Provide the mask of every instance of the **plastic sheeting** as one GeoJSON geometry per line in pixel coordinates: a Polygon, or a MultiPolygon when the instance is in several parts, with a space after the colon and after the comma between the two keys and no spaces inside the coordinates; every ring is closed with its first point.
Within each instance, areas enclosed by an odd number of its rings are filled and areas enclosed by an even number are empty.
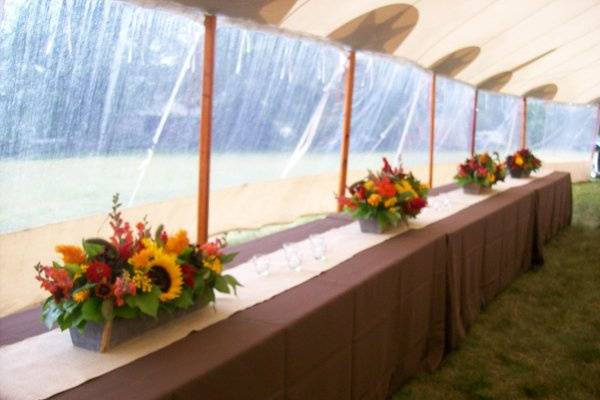
{"type": "Polygon", "coordinates": [[[112,193],[120,192],[123,202],[128,206],[195,194],[196,189],[201,59],[203,27],[188,18],[132,6],[121,2],[98,0],[61,1],[7,0],[0,32],[1,54],[11,54],[0,61],[0,121],[0,177],[1,207],[0,234],[109,211],[112,193]]]}
{"type": "Polygon", "coordinates": [[[392,163],[402,163],[406,169],[414,169],[418,177],[425,178],[427,173],[429,140],[429,109],[432,75],[412,64],[369,53],[357,53],[352,118],[352,130],[350,143],[349,170],[364,174],[367,169],[377,169],[381,164],[381,158],[385,156],[392,163]]]}
{"type": "Polygon", "coordinates": [[[527,103],[527,144],[543,161],[552,162],[586,161],[590,159],[598,127],[597,112],[597,106],[589,105],[571,105],[528,98],[527,103]]]}
{"type": "Polygon", "coordinates": [[[216,78],[214,90],[213,135],[211,169],[211,233],[237,228],[255,228],[266,224],[291,221],[302,215],[335,210],[334,192],[336,188],[335,181],[339,166],[339,155],[343,110],[346,52],[329,45],[231,25],[221,19],[217,26],[216,78]]]}
{"type": "Polygon", "coordinates": [[[466,158],[470,153],[472,130],[474,101],[475,89],[463,83],[441,76],[437,76],[436,81],[435,135],[434,146],[434,158],[433,181],[434,186],[451,182],[456,170],[456,166],[466,158]]]}
{"type": "Polygon", "coordinates": [[[516,97],[480,90],[478,94],[477,109],[477,118],[475,147],[477,152],[487,151],[490,152],[498,152],[501,158],[517,150],[520,145],[520,134],[522,122],[522,100],[516,97]]]}

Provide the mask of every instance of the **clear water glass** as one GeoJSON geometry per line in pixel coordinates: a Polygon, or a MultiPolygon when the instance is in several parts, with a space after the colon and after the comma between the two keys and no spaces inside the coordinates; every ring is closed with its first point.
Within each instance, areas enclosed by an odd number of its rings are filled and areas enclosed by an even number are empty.
{"type": "Polygon", "coordinates": [[[285,243],[283,246],[284,253],[286,260],[288,268],[293,271],[300,271],[301,260],[300,253],[296,245],[292,243],[285,243]]]}
{"type": "Polygon", "coordinates": [[[268,257],[269,256],[261,255],[256,255],[252,257],[251,261],[257,274],[260,276],[265,276],[269,275],[270,271],[270,261],[268,257]]]}
{"type": "Polygon", "coordinates": [[[319,261],[325,260],[326,246],[325,240],[322,235],[317,234],[313,234],[309,236],[309,240],[311,247],[312,254],[314,258],[319,261]]]}

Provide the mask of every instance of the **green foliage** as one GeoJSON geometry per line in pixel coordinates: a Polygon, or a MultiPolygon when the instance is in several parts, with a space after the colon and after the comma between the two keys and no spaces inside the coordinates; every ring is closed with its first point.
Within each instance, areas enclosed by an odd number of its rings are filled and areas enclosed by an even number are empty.
{"type": "Polygon", "coordinates": [[[82,242],[82,246],[86,254],[90,259],[95,257],[103,253],[104,251],[104,246],[92,242],[88,240],[83,240],[82,242]]]}
{"type": "Polygon", "coordinates": [[[102,300],[96,297],[91,297],[84,302],[81,308],[82,313],[85,320],[99,323],[103,321],[103,318],[101,310],[102,300]]]}
{"type": "Polygon", "coordinates": [[[139,292],[134,296],[127,296],[125,299],[126,303],[131,307],[137,307],[143,313],[156,318],[160,302],[159,297],[161,293],[159,287],[153,286],[151,291],[147,292],[139,292]]]}

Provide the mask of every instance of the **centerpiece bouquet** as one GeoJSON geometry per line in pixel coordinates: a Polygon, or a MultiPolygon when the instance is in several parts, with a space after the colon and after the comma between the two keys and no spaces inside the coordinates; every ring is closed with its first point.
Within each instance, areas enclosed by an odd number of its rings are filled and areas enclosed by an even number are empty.
{"type": "Polygon", "coordinates": [[[215,301],[215,290],[225,293],[235,292],[239,282],[232,276],[222,274],[223,265],[233,260],[236,254],[225,254],[223,250],[225,243],[219,240],[199,245],[190,242],[184,229],[170,235],[161,224],[153,233],[146,219],[136,224],[135,231],[121,216],[119,196],[114,195],[112,210],[109,216],[113,234],[109,240],[97,238],[83,240],[81,246],[65,245],[56,246],[56,251],[62,255],[62,262],[54,262],[50,265],[36,264],[35,269],[37,273],[36,278],[51,295],[43,304],[41,317],[50,330],[55,324],[62,330],[70,329],[71,337],[77,346],[103,351],[133,336],[186,309],[193,307],[197,308],[215,301]]]}
{"type": "Polygon", "coordinates": [[[489,192],[494,184],[505,179],[506,175],[506,167],[500,162],[498,153],[494,152],[492,157],[486,152],[480,154],[476,154],[469,158],[463,163],[459,165],[457,174],[453,177],[458,185],[462,187],[465,193],[478,194],[489,192]]]}
{"type": "Polygon", "coordinates": [[[531,173],[537,171],[542,166],[542,162],[538,158],[537,159],[529,149],[525,148],[519,150],[512,155],[509,155],[506,159],[506,164],[512,178],[524,178],[529,177],[531,173]]]}
{"type": "Polygon", "coordinates": [[[338,199],[344,210],[360,221],[361,230],[365,232],[380,233],[398,225],[402,221],[406,222],[410,218],[415,218],[427,204],[427,198],[428,188],[414,177],[412,173],[404,173],[402,168],[392,168],[384,157],[382,169],[375,173],[370,171],[367,177],[353,184],[349,188],[350,197],[341,195],[338,199]]]}

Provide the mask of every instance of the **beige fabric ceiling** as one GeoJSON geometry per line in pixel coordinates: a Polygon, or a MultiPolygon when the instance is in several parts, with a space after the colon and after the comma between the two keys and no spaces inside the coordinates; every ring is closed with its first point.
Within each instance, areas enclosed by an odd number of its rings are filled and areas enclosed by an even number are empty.
{"type": "Polygon", "coordinates": [[[567,102],[584,103],[600,98],[600,0],[408,0],[401,2],[385,0],[129,0],[136,2],[178,8],[182,6],[201,8],[207,12],[241,18],[287,30],[337,41],[358,49],[366,49],[393,54],[413,61],[422,66],[480,87],[516,95],[528,95],[567,102]]]}

